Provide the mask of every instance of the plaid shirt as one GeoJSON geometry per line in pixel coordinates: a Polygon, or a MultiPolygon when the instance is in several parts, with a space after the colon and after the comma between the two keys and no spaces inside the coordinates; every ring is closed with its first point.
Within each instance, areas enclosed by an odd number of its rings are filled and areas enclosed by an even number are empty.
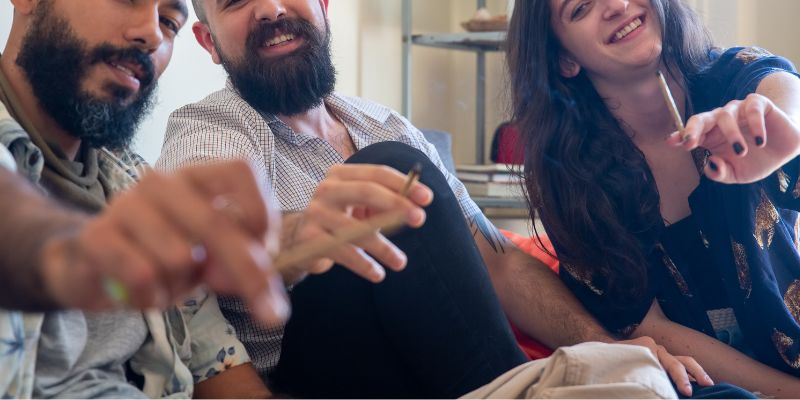
{"type": "MultiPolygon", "coordinates": [[[[174,112],[169,119],[164,146],[155,167],[163,170],[173,170],[182,166],[222,159],[244,159],[249,161],[267,196],[273,196],[283,212],[301,211],[307,207],[319,182],[324,179],[329,168],[345,161],[328,142],[311,133],[295,132],[275,116],[261,114],[239,96],[229,81],[224,89],[211,94],[204,100],[181,108],[174,112]],[[265,189],[271,186],[275,191],[265,189]]],[[[462,183],[446,170],[436,150],[410,122],[389,108],[361,99],[332,94],[323,100],[328,108],[346,127],[357,149],[385,141],[398,141],[423,151],[444,174],[455,194],[465,215],[472,216],[481,211],[469,197],[462,183]]],[[[262,329],[248,317],[246,308],[238,299],[220,298],[220,305],[229,321],[234,325],[240,340],[244,343],[257,369],[263,374],[272,370],[279,360],[283,328],[262,329]]]]}

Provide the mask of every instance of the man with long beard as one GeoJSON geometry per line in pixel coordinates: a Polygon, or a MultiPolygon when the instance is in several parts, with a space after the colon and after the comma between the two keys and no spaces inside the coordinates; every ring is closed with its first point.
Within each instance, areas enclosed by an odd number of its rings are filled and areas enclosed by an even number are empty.
{"type": "Polygon", "coordinates": [[[237,271],[248,276],[238,283],[261,292],[246,291],[264,301],[250,304],[267,306],[269,260],[265,246],[266,208],[248,165],[241,161],[178,172],[169,176],[153,174],[143,177],[141,185],[123,193],[141,178],[146,166],[128,148],[138,123],[150,107],[157,80],[169,62],[174,38],[188,17],[185,0],[119,2],[115,0],[14,0],[14,19],[8,43],[0,60],[0,144],[12,154],[19,173],[48,192],[53,199],[45,199],[3,172],[0,202],[9,215],[3,219],[2,274],[14,274],[13,267],[25,267],[22,273],[3,278],[4,284],[18,279],[25,284],[3,289],[3,304],[23,310],[48,312],[41,314],[0,312],[0,389],[1,397],[134,398],[170,396],[261,396],[267,393],[248,362],[248,356],[211,296],[197,295],[183,303],[188,291],[202,281],[214,287],[216,263],[249,265],[237,271]],[[221,194],[238,200],[238,213],[249,222],[237,224],[212,207],[211,200],[221,194]],[[169,311],[118,311],[99,313],[54,310],[63,307],[109,310],[111,299],[133,308],[160,307],[169,311]],[[104,210],[113,196],[115,204],[95,220],[86,217],[104,210]],[[60,209],[52,200],[66,204],[76,211],[60,209]],[[212,228],[196,222],[217,221],[212,228]],[[194,235],[194,243],[187,243],[185,234],[194,235]],[[179,298],[183,307],[169,307],[179,298]],[[171,282],[175,285],[158,285],[153,282],[171,282]],[[241,197],[240,189],[251,192],[241,197]],[[9,206],[16,199],[26,201],[9,206]]]}
{"type": "MultiPolygon", "coordinates": [[[[310,266],[298,266],[298,271],[282,271],[285,283],[292,285],[293,315],[284,329],[264,329],[247,317],[247,308],[238,298],[220,298],[221,307],[246,346],[258,371],[274,390],[298,397],[458,397],[488,382],[525,361],[512,336],[505,315],[526,332],[552,347],[590,341],[613,340],[583,309],[555,275],[540,262],[520,252],[485,218],[459,181],[445,170],[437,153],[417,129],[391,109],[365,100],[334,94],[335,74],[330,55],[330,39],[325,0],[192,0],[200,21],[192,27],[197,40],[230,75],[225,88],[172,113],[157,168],[168,170],[211,160],[245,158],[253,165],[260,180],[270,183],[285,219],[281,245],[284,250],[312,235],[333,234],[341,225],[389,210],[405,201],[403,186],[394,177],[421,164],[422,182],[435,193],[410,199],[427,209],[425,223],[420,229],[401,231],[388,240],[381,232],[310,266]],[[337,200],[347,217],[327,218],[328,224],[309,226],[309,216],[324,217],[326,213],[314,207],[315,200],[326,197],[337,200]],[[400,273],[396,256],[406,254],[408,267],[400,273]],[[333,265],[345,264],[364,279],[333,265]]],[[[712,383],[692,359],[677,359],[648,342],[684,393],[690,391],[687,371],[704,384],[712,383]]],[[[589,363],[606,372],[622,365],[589,363]]],[[[635,369],[635,355],[624,368],[635,369]]]]}

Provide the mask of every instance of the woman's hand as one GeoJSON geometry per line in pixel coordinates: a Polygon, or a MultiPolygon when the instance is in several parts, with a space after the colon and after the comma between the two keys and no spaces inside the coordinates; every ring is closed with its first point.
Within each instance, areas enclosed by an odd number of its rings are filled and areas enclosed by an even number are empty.
{"type": "Polygon", "coordinates": [[[778,107],[767,97],[757,94],[751,94],[743,100],[735,100],[720,108],[691,117],[682,132],[675,132],[667,139],[668,143],[691,150],[701,146],[712,152],[705,169],[705,173],[708,178],[719,182],[731,184],[743,184],[755,182],[765,178],[773,173],[779,168],[800,154],[800,126],[778,107]]]}

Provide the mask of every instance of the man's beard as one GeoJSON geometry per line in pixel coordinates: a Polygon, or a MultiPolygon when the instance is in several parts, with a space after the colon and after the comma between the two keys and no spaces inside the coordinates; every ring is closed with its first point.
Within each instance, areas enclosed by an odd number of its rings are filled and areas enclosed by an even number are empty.
{"type": "Polygon", "coordinates": [[[21,49],[16,62],[25,73],[41,106],[66,132],[94,148],[105,147],[116,151],[129,146],[140,122],[152,107],[156,82],[153,64],[146,54],[135,48],[120,49],[106,43],[91,49],[70,28],[68,21],[51,14],[49,2],[43,1],[38,7],[30,28],[23,39],[21,49]],[[113,97],[109,100],[104,100],[82,89],[81,84],[86,78],[90,67],[107,62],[122,62],[138,64],[145,73],[141,78],[139,95],[129,104],[124,104],[132,93],[129,88],[109,83],[106,87],[113,97]]]}
{"type": "Polygon", "coordinates": [[[336,73],[331,59],[330,44],[330,32],[327,27],[324,33],[306,21],[294,18],[285,18],[274,22],[261,24],[251,32],[247,38],[244,57],[237,59],[227,58],[219,47],[216,48],[224,67],[230,76],[234,86],[241,96],[253,107],[260,112],[268,114],[292,116],[305,112],[321,104],[326,96],[334,91],[336,73]],[[295,35],[295,40],[302,39],[306,40],[304,46],[289,54],[270,58],[261,58],[259,51],[267,40],[275,37],[276,32],[295,35]]]}

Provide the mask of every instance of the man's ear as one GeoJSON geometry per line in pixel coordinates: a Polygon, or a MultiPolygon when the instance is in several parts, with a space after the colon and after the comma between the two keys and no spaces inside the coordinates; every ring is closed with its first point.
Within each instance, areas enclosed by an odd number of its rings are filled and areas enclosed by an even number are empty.
{"type": "Polygon", "coordinates": [[[197,20],[192,26],[192,31],[197,41],[212,57],[212,61],[216,64],[221,64],[221,58],[217,51],[216,47],[214,44],[214,40],[208,25],[197,20]]]}
{"type": "Polygon", "coordinates": [[[568,56],[562,54],[559,57],[560,72],[563,77],[568,78],[574,78],[580,73],[581,67],[578,63],[568,56]]]}
{"type": "Polygon", "coordinates": [[[11,0],[11,2],[15,12],[19,13],[23,15],[28,15],[32,14],[35,10],[40,0],[11,0]]]}

